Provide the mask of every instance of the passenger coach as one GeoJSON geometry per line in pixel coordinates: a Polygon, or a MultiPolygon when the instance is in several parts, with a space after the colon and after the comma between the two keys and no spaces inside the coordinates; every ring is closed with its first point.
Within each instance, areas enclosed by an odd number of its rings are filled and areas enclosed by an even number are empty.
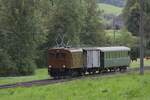
{"type": "Polygon", "coordinates": [[[119,46],[121,47],[103,47],[87,48],[83,49],[84,61],[84,66],[87,70],[87,71],[91,73],[91,72],[94,73],[97,71],[103,71],[114,70],[114,71],[118,69],[120,70],[124,70],[128,67],[129,67],[130,62],[130,58],[129,51],[130,53],[130,48],[126,47],[119,46]]]}

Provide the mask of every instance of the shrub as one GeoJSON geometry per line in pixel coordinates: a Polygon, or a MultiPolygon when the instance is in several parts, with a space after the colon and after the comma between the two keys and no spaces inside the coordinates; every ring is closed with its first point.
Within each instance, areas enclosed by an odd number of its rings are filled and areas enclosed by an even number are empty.
{"type": "Polygon", "coordinates": [[[23,58],[19,61],[21,62],[14,63],[10,56],[8,54],[5,50],[0,49],[0,76],[6,77],[7,76],[16,76],[29,75],[34,74],[36,66],[35,65],[34,61],[30,59],[25,59],[23,58]]]}
{"type": "Polygon", "coordinates": [[[18,66],[18,69],[19,75],[30,75],[34,74],[36,67],[36,66],[33,60],[29,59],[22,59],[18,66]]]}
{"type": "Polygon", "coordinates": [[[0,50],[0,76],[14,76],[18,73],[18,69],[16,68],[14,63],[11,61],[11,57],[7,54],[7,52],[1,49],[0,50]]]}

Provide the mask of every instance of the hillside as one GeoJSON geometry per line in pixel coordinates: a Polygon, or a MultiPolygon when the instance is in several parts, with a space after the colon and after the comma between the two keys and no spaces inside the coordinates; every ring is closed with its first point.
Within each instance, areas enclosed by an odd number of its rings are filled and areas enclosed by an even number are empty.
{"type": "Polygon", "coordinates": [[[99,5],[99,9],[103,12],[103,18],[102,16],[104,25],[106,28],[106,29],[110,29],[113,28],[114,22],[116,26],[117,25],[120,29],[121,28],[124,26],[124,23],[121,15],[122,13],[123,8],[122,7],[118,7],[113,5],[102,3],[97,4],[99,5]]]}
{"type": "Polygon", "coordinates": [[[103,10],[105,14],[111,14],[118,15],[122,13],[122,9],[124,8],[114,6],[112,5],[101,3],[98,4],[100,9],[103,10]]]}
{"type": "Polygon", "coordinates": [[[97,0],[98,3],[104,3],[109,4],[120,7],[124,7],[126,3],[126,0],[97,0]]]}

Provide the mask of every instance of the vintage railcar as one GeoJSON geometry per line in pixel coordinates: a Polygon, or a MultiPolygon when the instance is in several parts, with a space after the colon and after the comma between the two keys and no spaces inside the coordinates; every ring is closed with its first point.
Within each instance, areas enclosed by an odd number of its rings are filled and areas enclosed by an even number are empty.
{"type": "Polygon", "coordinates": [[[120,70],[122,69],[126,69],[129,65],[131,60],[130,57],[130,48],[126,47],[102,47],[104,48],[99,48],[101,52],[101,58],[102,56],[101,63],[102,61],[101,65],[103,68],[107,68],[114,69],[119,68],[120,70]]]}
{"type": "Polygon", "coordinates": [[[65,76],[72,76],[83,75],[87,73],[91,74],[100,72],[107,71],[126,70],[130,63],[130,56],[129,51],[130,53],[130,48],[121,46],[117,47],[99,47],[78,49],[64,48],[49,49],[49,65],[48,70],[50,75],[54,77],[65,76]]]}
{"type": "Polygon", "coordinates": [[[49,52],[48,61],[49,66],[48,70],[49,74],[54,77],[65,76],[71,76],[75,74],[81,74],[83,67],[82,69],[83,65],[83,56],[82,49],[78,49],[64,48],[58,48],[54,49],[49,49],[48,54],[49,52]]]}
{"type": "Polygon", "coordinates": [[[124,70],[129,66],[130,62],[130,56],[129,54],[130,48],[121,46],[117,47],[101,47],[89,48],[83,49],[84,62],[84,66],[87,70],[89,72],[95,73],[97,71],[101,71],[99,72],[103,71],[114,70],[114,71],[118,69],[120,70],[124,70]]]}

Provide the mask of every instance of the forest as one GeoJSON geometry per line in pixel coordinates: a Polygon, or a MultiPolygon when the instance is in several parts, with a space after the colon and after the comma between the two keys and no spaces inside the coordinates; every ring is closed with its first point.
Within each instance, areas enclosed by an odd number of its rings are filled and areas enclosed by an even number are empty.
{"type": "MultiPolygon", "coordinates": [[[[123,45],[131,47],[137,47],[139,38],[138,32],[139,24],[139,4],[138,0],[128,0],[122,14],[124,17],[123,19],[125,24],[123,28],[115,30],[122,35],[117,36],[115,41],[111,33],[114,27],[108,30],[106,28],[103,13],[104,13],[101,9],[96,0],[0,0],[0,76],[8,76],[29,75],[34,74],[36,68],[45,67],[47,66],[47,52],[49,48],[64,46],[71,47],[79,47],[104,46],[123,45]]],[[[150,21],[150,0],[145,0],[144,5],[144,16],[145,44],[145,48],[150,48],[150,39],[149,41],[150,33],[149,23],[150,21]]]]}

